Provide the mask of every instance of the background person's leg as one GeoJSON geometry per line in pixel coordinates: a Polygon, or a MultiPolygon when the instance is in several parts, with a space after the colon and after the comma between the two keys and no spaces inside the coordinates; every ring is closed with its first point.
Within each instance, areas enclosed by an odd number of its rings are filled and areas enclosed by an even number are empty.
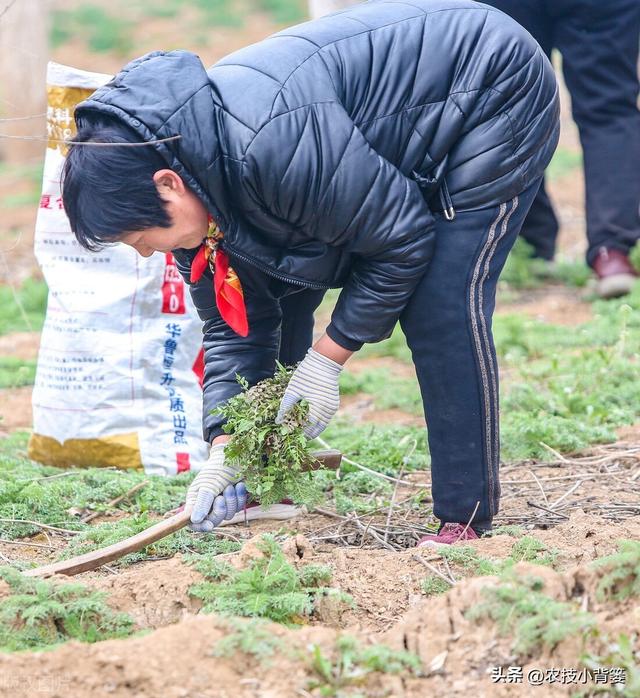
{"type": "Polygon", "coordinates": [[[539,186],[538,182],[518,197],[498,207],[459,213],[452,223],[436,216],[436,246],[433,260],[400,319],[415,365],[424,405],[431,456],[432,488],[435,516],[443,522],[468,522],[479,501],[474,526],[488,526],[498,510],[500,492],[499,479],[498,371],[491,329],[497,280],[539,186]]]}
{"type": "MultiPolygon", "coordinates": [[[[546,191],[544,179],[538,193],[522,226],[520,234],[534,249],[534,256],[551,261],[554,257],[559,227],[558,221],[551,201],[546,191]]],[[[492,6],[504,12],[513,18],[531,34],[541,46],[546,55],[550,57],[554,45],[553,22],[547,9],[548,0],[482,0],[487,4],[492,6]]]]}
{"type": "Polygon", "coordinates": [[[520,231],[520,235],[533,247],[533,256],[550,261],[554,259],[556,248],[556,243],[559,230],[559,224],[552,204],[546,190],[544,178],[520,231]]]}
{"type": "Polygon", "coordinates": [[[584,155],[588,247],[587,260],[591,265],[601,247],[618,250],[626,255],[640,236],[640,113],[637,106],[638,90],[638,48],[640,33],[640,2],[633,0],[562,0],[557,6],[555,41],[563,57],[563,73],[572,98],[573,116],[579,128],[584,155]]]}
{"type": "Polygon", "coordinates": [[[278,360],[285,365],[295,364],[304,358],[308,349],[313,344],[314,313],[324,297],[325,291],[305,289],[279,299],[282,312],[281,339],[278,360]]]}

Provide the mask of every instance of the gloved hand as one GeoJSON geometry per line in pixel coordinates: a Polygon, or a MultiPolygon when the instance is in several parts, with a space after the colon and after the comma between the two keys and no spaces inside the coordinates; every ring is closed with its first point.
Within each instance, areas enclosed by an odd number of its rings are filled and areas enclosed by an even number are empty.
{"type": "Polygon", "coordinates": [[[192,506],[190,529],[194,531],[205,532],[210,532],[224,520],[228,520],[245,507],[247,496],[247,491],[243,482],[239,482],[238,470],[230,464],[225,463],[224,444],[218,444],[211,447],[209,460],[193,481],[187,492],[186,501],[187,506],[192,506]]]}
{"type": "Polygon", "coordinates": [[[281,424],[286,413],[300,400],[306,399],[309,405],[309,413],[308,420],[303,431],[309,440],[318,436],[326,427],[339,408],[340,400],[338,381],[340,373],[343,368],[340,364],[317,352],[313,348],[309,348],[306,356],[293,373],[281,402],[276,420],[276,424],[281,424]]]}

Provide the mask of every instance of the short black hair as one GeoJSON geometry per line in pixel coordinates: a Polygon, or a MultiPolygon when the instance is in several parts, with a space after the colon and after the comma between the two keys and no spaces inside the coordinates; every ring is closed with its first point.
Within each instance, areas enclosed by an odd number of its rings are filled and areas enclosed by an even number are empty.
{"type": "Polygon", "coordinates": [[[153,173],[168,166],[153,146],[144,147],[102,146],[80,145],[87,142],[116,143],[139,143],[143,139],[133,130],[117,119],[89,113],[76,119],[78,131],[69,148],[62,174],[62,194],[64,207],[74,234],[81,246],[90,251],[97,251],[106,245],[117,241],[122,234],[136,232],[155,227],[170,227],[172,222],[153,180],[153,173]]]}

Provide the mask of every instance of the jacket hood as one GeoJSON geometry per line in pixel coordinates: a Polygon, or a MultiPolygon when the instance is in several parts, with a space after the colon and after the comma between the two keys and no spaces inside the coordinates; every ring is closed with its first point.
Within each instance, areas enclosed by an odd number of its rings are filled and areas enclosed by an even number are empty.
{"type": "Polygon", "coordinates": [[[169,52],[158,51],[147,54],[129,63],[110,81],[77,106],[76,115],[94,112],[114,116],[138,133],[142,140],[149,142],[178,135],[179,139],[152,145],[166,162],[168,167],[178,173],[221,223],[225,222],[221,212],[214,202],[224,200],[223,156],[219,138],[223,130],[220,107],[215,98],[214,89],[199,57],[187,51],[178,50],[169,52]]]}

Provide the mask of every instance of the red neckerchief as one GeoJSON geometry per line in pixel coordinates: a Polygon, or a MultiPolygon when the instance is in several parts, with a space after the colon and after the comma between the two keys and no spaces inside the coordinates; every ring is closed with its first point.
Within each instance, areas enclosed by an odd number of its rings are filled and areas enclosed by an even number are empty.
{"type": "Polygon", "coordinates": [[[192,263],[190,277],[192,283],[199,281],[208,265],[213,275],[216,304],[223,319],[236,333],[244,337],[248,335],[248,323],[242,287],[238,276],[230,265],[227,254],[220,248],[219,243],[223,238],[223,234],[213,217],[209,215],[209,228],[206,236],[192,263]]]}

